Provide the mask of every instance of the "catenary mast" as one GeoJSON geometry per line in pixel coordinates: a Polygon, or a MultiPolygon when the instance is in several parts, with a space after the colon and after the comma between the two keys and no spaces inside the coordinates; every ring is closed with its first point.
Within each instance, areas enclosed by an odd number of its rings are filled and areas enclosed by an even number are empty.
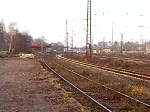
{"type": "Polygon", "coordinates": [[[87,5],[87,28],[86,41],[86,60],[89,60],[92,56],[92,39],[91,26],[91,0],[88,0],[87,5]]]}

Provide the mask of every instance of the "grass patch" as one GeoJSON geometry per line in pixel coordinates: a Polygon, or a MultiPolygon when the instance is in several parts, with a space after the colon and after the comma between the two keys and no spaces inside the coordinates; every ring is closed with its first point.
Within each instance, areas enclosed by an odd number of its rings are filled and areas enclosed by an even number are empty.
{"type": "Polygon", "coordinates": [[[149,96],[150,99],[150,93],[147,88],[143,87],[141,87],[133,86],[132,89],[132,95],[137,96],[149,96]]]}
{"type": "Polygon", "coordinates": [[[85,86],[86,90],[90,92],[92,92],[96,91],[99,87],[99,85],[95,83],[91,82],[87,82],[85,86]]]}
{"type": "Polygon", "coordinates": [[[120,85],[120,83],[109,83],[107,84],[106,85],[106,86],[111,87],[115,87],[120,85]]]}

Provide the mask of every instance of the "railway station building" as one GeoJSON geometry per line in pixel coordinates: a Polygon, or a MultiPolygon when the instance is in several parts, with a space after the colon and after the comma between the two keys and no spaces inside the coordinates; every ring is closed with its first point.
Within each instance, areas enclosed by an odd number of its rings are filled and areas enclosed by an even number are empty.
{"type": "Polygon", "coordinates": [[[31,47],[32,51],[34,54],[41,53],[47,53],[51,52],[51,44],[44,45],[40,44],[33,44],[31,47]]]}

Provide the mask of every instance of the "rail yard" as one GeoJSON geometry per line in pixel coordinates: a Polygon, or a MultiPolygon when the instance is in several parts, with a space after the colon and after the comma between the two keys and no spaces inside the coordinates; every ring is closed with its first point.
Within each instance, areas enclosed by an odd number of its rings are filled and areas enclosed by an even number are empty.
{"type": "Polygon", "coordinates": [[[24,0],[20,2],[19,0],[8,1],[8,0],[1,1],[2,7],[0,7],[1,14],[0,19],[0,112],[150,112],[150,29],[150,15],[149,11],[150,9],[148,0],[81,0],[38,0],[34,1],[24,0]]]}
{"type": "MultiPolygon", "coordinates": [[[[1,84],[1,96],[0,102],[1,106],[0,111],[7,111],[7,108],[13,111],[22,111],[26,110],[31,111],[41,110],[48,111],[50,110],[56,112],[60,110],[55,108],[51,105],[58,105],[62,108],[59,109],[66,112],[68,111],[75,112],[77,111],[82,112],[91,112],[89,111],[98,112],[126,112],[130,111],[133,112],[137,111],[148,112],[150,111],[150,75],[146,72],[135,71],[112,67],[101,64],[96,63],[95,64],[93,60],[88,62],[84,60],[82,56],[78,55],[62,55],[58,55],[44,56],[35,56],[35,58],[23,57],[25,58],[15,56],[12,57],[0,58],[1,63],[5,64],[0,66],[1,72],[0,71],[2,83],[1,84]],[[57,95],[55,96],[51,95],[52,93],[57,94],[61,94],[59,99],[57,95]],[[30,106],[26,104],[31,102],[33,102],[30,106]],[[37,107],[34,106],[37,105],[35,101],[39,102],[37,107]],[[6,70],[9,68],[10,72],[6,70]],[[38,95],[40,98],[36,99],[38,95]],[[65,101],[66,106],[63,105],[65,101]],[[17,90],[16,94],[13,93],[17,90]],[[52,103],[46,103],[50,101],[52,103]],[[16,85],[21,85],[19,87],[16,85]],[[49,88],[54,88],[52,90],[49,88]],[[26,100],[23,98],[25,96],[26,100]],[[26,68],[23,67],[26,65],[26,68]]],[[[115,63],[116,59],[112,60],[115,63]]],[[[146,62],[147,66],[150,63],[146,62]]],[[[94,58],[96,62],[97,58],[94,58]]],[[[127,59],[123,61],[128,61],[127,59]]],[[[138,64],[143,64],[142,62],[138,64]]]]}
{"type": "MultiPolygon", "coordinates": [[[[62,77],[64,77],[75,85],[86,93],[93,98],[98,102],[99,102],[101,107],[108,111],[117,111],[115,112],[122,111],[135,111],[140,110],[149,111],[150,107],[149,103],[149,85],[150,85],[149,81],[149,76],[144,76],[140,75],[128,76],[134,73],[124,72],[119,72],[119,70],[114,71],[110,70],[103,69],[97,66],[95,66],[81,62],[69,59],[63,58],[65,57],[58,56],[57,59],[54,59],[51,65],[55,69],[57,73],[62,74],[62,77]],[[145,94],[146,90],[148,92],[145,94]],[[104,75],[102,77],[101,73],[102,74],[104,75]],[[143,90],[141,89],[139,88],[143,88],[143,90]],[[67,72],[64,71],[66,70],[67,72]],[[141,91],[140,93],[138,92],[141,91]]],[[[47,63],[49,62],[44,62],[47,63]]]]}

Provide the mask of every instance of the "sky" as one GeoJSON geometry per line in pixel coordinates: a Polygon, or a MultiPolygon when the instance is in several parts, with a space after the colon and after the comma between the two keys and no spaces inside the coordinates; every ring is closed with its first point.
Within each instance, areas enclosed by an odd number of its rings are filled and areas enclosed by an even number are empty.
{"type": "MultiPolygon", "coordinates": [[[[69,45],[70,44],[72,32],[73,29],[74,46],[84,46],[86,38],[86,26],[87,4],[87,0],[0,0],[0,18],[4,21],[6,28],[10,22],[16,22],[18,27],[22,31],[28,31],[30,35],[34,38],[39,38],[44,36],[47,42],[51,43],[52,42],[60,42],[65,43],[66,23],[66,18],[68,22],[69,41],[69,45]]],[[[111,41],[112,35],[112,25],[113,27],[113,33],[114,41],[120,41],[121,33],[123,33],[124,41],[140,41],[140,38],[145,39],[148,41],[150,36],[150,12],[149,14],[150,9],[149,5],[150,1],[148,0],[92,0],[92,31],[93,43],[96,44],[100,41],[111,41]],[[138,27],[142,25],[144,27],[138,27]]]]}

